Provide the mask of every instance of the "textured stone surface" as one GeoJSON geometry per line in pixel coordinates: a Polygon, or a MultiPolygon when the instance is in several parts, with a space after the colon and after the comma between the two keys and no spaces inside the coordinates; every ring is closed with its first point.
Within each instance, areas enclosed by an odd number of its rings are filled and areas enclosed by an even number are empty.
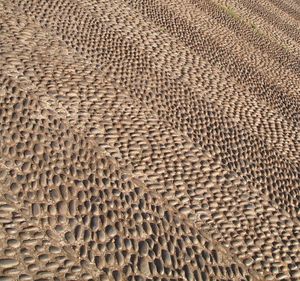
{"type": "Polygon", "coordinates": [[[206,0],[202,1],[156,0],[87,0],[83,1],[61,0],[0,0],[0,280],[280,280],[298,280],[300,273],[300,217],[299,200],[300,196],[299,69],[299,6],[296,1],[206,0]]]}

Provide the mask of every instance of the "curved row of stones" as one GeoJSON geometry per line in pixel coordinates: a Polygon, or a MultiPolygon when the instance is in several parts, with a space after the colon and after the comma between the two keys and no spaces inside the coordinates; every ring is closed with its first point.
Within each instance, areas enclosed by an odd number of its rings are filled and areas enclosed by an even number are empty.
{"type": "Polygon", "coordinates": [[[299,55],[299,32],[297,19],[293,15],[294,11],[288,11],[284,9],[285,2],[280,3],[276,0],[263,1],[259,2],[254,2],[247,0],[242,1],[228,0],[221,0],[216,2],[220,4],[231,8],[236,13],[240,15],[240,17],[245,18],[255,23],[255,26],[261,28],[264,36],[268,36],[272,41],[275,40],[279,44],[283,45],[289,49],[296,55],[299,55]]]}
{"type": "Polygon", "coordinates": [[[1,166],[3,200],[7,202],[0,206],[4,210],[1,214],[2,244],[5,258],[0,257],[0,267],[2,279],[11,280],[16,277],[20,280],[40,280],[51,277],[55,280],[76,280],[76,273],[86,280],[125,280],[192,280],[254,280],[243,267],[232,262],[224,249],[208,240],[181,215],[165,207],[160,197],[151,194],[139,180],[131,179],[119,169],[114,160],[101,154],[91,143],[78,133],[74,133],[53,110],[42,106],[38,93],[12,81],[10,77],[2,76],[0,81],[4,87],[1,98],[1,159],[6,159],[1,166]],[[55,251],[55,243],[65,251],[59,258],[46,253],[55,251]],[[43,254],[38,254],[45,249],[37,243],[37,239],[42,239],[47,248],[43,254]],[[41,230],[46,234],[50,243],[43,239],[43,234],[35,234],[41,230]],[[10,152],[17,145],[17,153],[10,152]],[[34,247],[34,254],[26,248],[34,247]],[[22,273],[19,262],[25,270],[22,273]],[[21,230],[15,228],[20,223],[21,230]],[[11,126],[4,126],[7,121],[11,126]],[[29,221],[29,227],[24,225],[29,221]],[[14,222],[17,217],[21,219],[14,222]],[[23,228],[28,230],[25,234],[23,228]]]}
{"type": "MultiPolygon", "coordinates": [[[[181,17],[178,11],[170,9],[159,1],[147,2],[149,1],[129,1],[129,4],[141,11],[146,16],[157,24],[164,27],[167,30],[176,38],[192,50],[200,55],[214,65],[220,66],[221,69],[229,72],[240,83],[249,88],[250,92],[254,93],[260,98],[266,101],[286,116],[297,122],[299,117],[298,115],[299,109],[297,101],[297,95],[299,87],[298,71],[294,74],[281,68],[282,62],[280,61],[276,63],[269,58],[265,60],[257,58],[253,58],[255,51],[251,51],[252,55],[248,57],[242,54],[247,51],[245,48],[234,51],[235,45],[222,43],[226,40],[226,35],[221,33],[220,29],[211,30],[210,26],[204,22],[187,21],[185,17],[181,17]],[[267,70],[260,66],[263,64],[271,64],[273,68],[267,70]],[[287,83],[280,81],[279,75],[290,81],[287,83]],[[208,29],[213,35],[215,30],[216,36],[205,33],[208,29]]],[[[223,20],[224,11],[219,11],[211,14],[215,19],[219,14],[221,24],[234,21],[229,16],[223,20]]],[[[280,59],[289,55],[289,52],[284,55],[280,55],[280,59]]],[[[235,21],[232,31],[238,24],[235,21]]],[[[201,16],[194,15],[195,19],[201,16]]],[[[206,7],[204,3],[202,8],[206,7]]],[[[229,43],[231,39],[227,39],[229,43]]],[[[299,60],[295,61],[299,64],[299,60]]]]}

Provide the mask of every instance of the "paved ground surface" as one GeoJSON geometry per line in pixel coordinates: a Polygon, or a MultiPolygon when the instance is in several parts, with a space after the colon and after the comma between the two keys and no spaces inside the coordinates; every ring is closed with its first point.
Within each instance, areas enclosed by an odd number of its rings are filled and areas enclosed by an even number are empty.
{"type": "Polygon", "coordinates": [[[296,0],[83,0],[0,0],[0,281],[51,280],[130,280],[134,281],[199,280],[283,280],[300,281],[300,73],[300,2],[296,0]]]}

